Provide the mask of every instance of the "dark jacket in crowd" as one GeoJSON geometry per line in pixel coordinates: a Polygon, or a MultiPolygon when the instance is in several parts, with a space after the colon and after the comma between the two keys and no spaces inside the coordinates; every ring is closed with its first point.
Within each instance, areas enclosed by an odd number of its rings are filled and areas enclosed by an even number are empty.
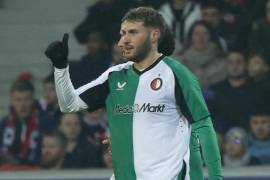
{"type": "Polygon", "coordinates": [[[90,144],[87,139],[82,137],[78,142],[78,143],[72,153],[68,153],[66,156],[65,161],[63,166],[66,168],[87,168],[91,167],[93,168],[102,167],[103,164],[102,159],[102,152],[93,145],[90,144]]]}
{"type": "Polygon", "coordinates": [[[250,51],[260,51],[266,48],[267,47],[269,47],[270,41],[270,23],[269,23],[264,19],[260,19],[262,20],[259,20],[254,23],[252,33],[251,32],[249,46],[250,51]]]}
{"type": "Polygon", "coordinates": [[[257,106],[267,108],[270,110],[270,72],[261,77],[259,77],[255,80],[253,81],[254,85],[253,84],[254,89],[254,93],[255,99],[254,104],[257,106]]]}
{"type": "Polygon", "coordinates": [[[241,86],[236,88],[231,86],[228,80],[225,80],[215,84],[206,90],[206,99],[209,106],[210,111],[213,116],[213,123],[216,128],[220,133],[224,133],[230,128],[234,126],[239,126],[244,128],[248,131],[249,119],[249,113],[252,107],[252,104],[254,99],[253,94],[252,84],[249,80],[241,86]]]}
{"type": "Polygon", "coordinates": [[[107,52],[102,52],[98,55],[94,57],[88,54],[82,57],[81,60],[72,62],[70,64],[70,70],[69,68],[71,80],[75,88],[77,88],[88,83],[92,80],[93,80],[99,76],[105,71],[108,69],[111,59],[111,55],[107,52]]]}

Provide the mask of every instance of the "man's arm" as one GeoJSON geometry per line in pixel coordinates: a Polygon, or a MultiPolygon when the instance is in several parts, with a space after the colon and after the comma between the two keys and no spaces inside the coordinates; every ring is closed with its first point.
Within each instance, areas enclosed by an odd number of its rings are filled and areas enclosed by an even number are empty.
{"type": "Polygon", "coordinates": [[[220,153],[215,132],[210,117],[207,117],[207,118],[196,122],[192,124],[192,132],[195,132],[199,141],[199,143],[204,161],[207,167],[208,173],[208,179],[211,180],[223,180],[222,171],[221,160],[220,153]]]}
{"type": "Polygon", "coordinates": [[[215,132],[211,121],[210,114],[207,107],[201,92],[197,78],[184,66],[178,63],[174,60],[168,59],[167,62],[171,67],[175,75],[176,85],[176,91],[175,89],[177,105],[179,105],[180,109],[183,114],[188,120],[192,125],[192,133],[196,134],[200,144],[203,154],[203,156],[207,166],[209,174],[209,180],[219,180],[223,179],[222,172],[221,164],[221,160],[216,138],[215,132]]]}
{"type": "Polygon", "coordinates": [[[180,104],[182,107],[183,113],[189,120],[192,124],[192,133],[195,133],[199,142],[199,145],[201,149],[203,158],[208,170],[208,180],[223,180],[222,170],[221,163],[221,159],[218,145],[215,132],[212,123],[209,112],[203,97],[197,80],[190,72],[186,71],[186,76],[182,74],[180,82],[180,97],[182,97],[182,101],[180,104]]]}
{"type": "Polygon", "coordinates": [[[55,69],[54,73],[55,79],[55,84],[58,101],[60,108],[62,112],[74,112],[78,111],[82,109],[87,109],[87,104],[79,97],[79,93],[75,90],[70,79],[68,66],[67,68],[60,69],[56,68],[55,69]]]}
{"type": "Polygon", "coordinates": [[[56,41],[50,44],[46,50],[45,54],[51,61],[54,67],[55,84],[59,105],[62,112],[74,112],[78,111],[82,109],[87,109],[94,110],[104,106],[106,97],[108,93],[108,85],[107,80],[109,72],[106,72],[100,76],[100,77],[93,81],[75,90],[70,79],[69,70],[67,59],[68,53],[68,34],[65,34],[62,41],[56,41]]]}

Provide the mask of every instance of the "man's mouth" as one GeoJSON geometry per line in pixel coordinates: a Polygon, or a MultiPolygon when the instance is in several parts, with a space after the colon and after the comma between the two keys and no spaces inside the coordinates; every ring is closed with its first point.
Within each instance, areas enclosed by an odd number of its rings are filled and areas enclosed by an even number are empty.
{"type": "Polygon", "coordinates": [[[130,54],[132,49],[134,49],[134,48],[130,46],[127,46],[123,48],[122,52],[123,56],[130,54]]]}
{"type": "Polygon", "coordinates": [[[130,51],[129,50],[133,49],[133,47],[131,46],[126,46],[125,45],[124,50],[130,51]]]}

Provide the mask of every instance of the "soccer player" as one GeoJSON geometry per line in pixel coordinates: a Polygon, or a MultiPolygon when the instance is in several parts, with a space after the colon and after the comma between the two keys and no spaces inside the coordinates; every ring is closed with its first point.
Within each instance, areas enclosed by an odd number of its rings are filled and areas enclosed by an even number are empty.
{"type": "Polygon", "coordinates": [[[109,120],[109,126],[112,139],[112,149],[115,180],[185,180],[190,179],[198,180],[203,179],[201,168],[202,163],[199,151],[201,147],[209,173],[209,180],[222,179],[220,157],[215,134],[208,110],[204,101],[196,78],[187,68],[176,60],[163,54],[160,47],[164,45],[167,30],[163,17],[152,8],[140,7],[131,10],[123,17],[120,31],[121,37],[118,44],[122,50],[126,63],[111,67],[96,79],[81,87],[74,89],[69,76],[67,57],[68,53],[68,35],[64,35],[62,42],[58,41],[51,43],[45,53],[55,67],[55,81],[60,107],[63,112],[72,112],[84,109],[95,110],[106,105],[109,120]],[[189,162],[189,153],[193,154],[189,162]],[[190,138],[192,147],[189,149],[190,138]],[[190,161],[192,166],[189,172],[190,161]]]}

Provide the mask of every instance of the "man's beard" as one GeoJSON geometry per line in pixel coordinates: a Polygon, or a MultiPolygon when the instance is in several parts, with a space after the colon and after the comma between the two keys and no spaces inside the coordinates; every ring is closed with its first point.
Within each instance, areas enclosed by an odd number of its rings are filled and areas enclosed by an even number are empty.
{"type": "Polygon", "coordinates": [[[56,158],[48,160],[42,160],[41,162],[41,166],[46,169],[55,168],[61,160],[61,158],[59,157],[57,158],[56,158]]]}
{"type": "Polygon", "coordinates": [[[229,73],[228,78],[234,80],[238,80],[245,79],[247,77],[247,73],[246,72],[238,75],[230,75],[229,73]]]}
{"type": "Polygon", "coordinates": [[[139,47],[138,48],[136,52],[135,52],[133,56],[126,58],[124,58],[128,61],[132,61],[138,63],[145,59],[145,58],[149,53],[151,49],[151,43],[150,36],[148,36],[143,44],[139,47]]]}

